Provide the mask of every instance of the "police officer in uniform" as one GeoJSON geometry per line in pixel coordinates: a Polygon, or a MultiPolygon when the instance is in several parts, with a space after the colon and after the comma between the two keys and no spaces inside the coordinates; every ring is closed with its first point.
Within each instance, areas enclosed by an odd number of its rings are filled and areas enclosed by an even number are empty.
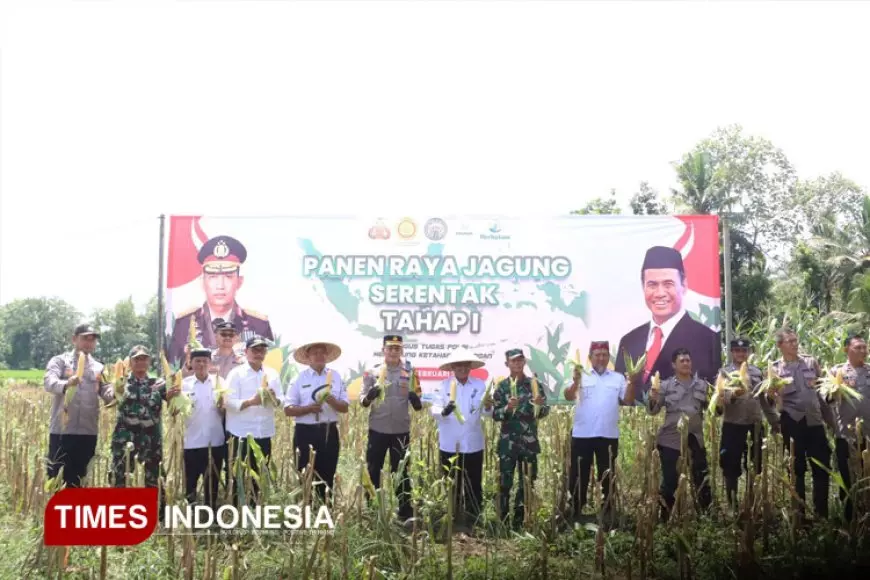
{"type": "Polygon", "coordinates": [[[228,236],[218,236],[211,239],[203,245],[198,255],[198,261],[202,264],[203,274],[202,279],[206,300],[203,305],[183,313],[176,319],[168,353],[168,360],[177,363],[185,359],[185,345],[187,344],[191,319],[195,320],[197,339],[205,348],[216,348],[215,327],[229,321],[236,330],[242,343],[256,336],[270,340],[274,338],[270,324],[266,316],[248,309],[242,309],[235,299],[236,293],[243,283],[244,278],[239,271],[247,256],[246,248],[236,239],[228,236]]]}
{"type": "MultiPolygon", "coordinates": [[[[413,370],[409,360],[402,364],[403,338],[397,335],[388,335],[383,338],[384,362],[365,372],[360,395],[361,406],[371,409],[369,420],[368,442],[366,460],[369,475],[376,489],[380,486],[380,478],[385,456],[389,450],[392,474],[396,472],[409,447],[410,425],[411,421],[409,407],[417,411],[422,410],[422,402],[417,392],[409,387],[413,370]]],[[[411,485],[406,465],[402,475],[399,494],[399,519],[406,520],[414,516],[411,504],[411,485]]]]}

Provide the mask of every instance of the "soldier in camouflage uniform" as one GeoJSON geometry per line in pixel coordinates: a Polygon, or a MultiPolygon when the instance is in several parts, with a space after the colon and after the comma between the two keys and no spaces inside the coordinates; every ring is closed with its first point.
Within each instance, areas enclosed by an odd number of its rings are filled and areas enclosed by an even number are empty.
{"type": "Polygon", "coordinates": [[[117,420],[111,442],[114,487],[126,487],[125,475],[126,471],[125,452],[130,445],[130,470],[133,471],[133,461],[137,460],[145,466],[145,487],[157,487],[160,466],[162,459],[162,434],[161,415],[163,400],[170,400],[179,393],[179,389],[167,390],[165,380],[149,377],[147,373],[151,359],[150,351],[145,346],[135,346],[129,353],[131,373],[127,380],[124,396],[117,409],[117,420]]]}
{"type": "MultiPolygon", "coordinates": [[[[842,369],[845,382],[864,397],[858,401],[846,400],[841,396],[833,401],[832,408],[836,421],[835,450],[838,468],[846,489],[851,489],[853,482],[850,469],[850,455],[854,454],[857,458],[859,469],[863,468],[861,454],[867,447],[867,434],[870,429],[870,366],[866,365],[867,349],[866,341],[860,336],[850,335],[843,344],[849,361],[830,369],[835,374],[842,369]],[[859,441],[855,422],[859,419],[863,421],[861,441],[859,441]]],[[[852,502],[845,490],[839,488],[840,501],[845,501],[844,514],[847,521],[851,521],[853,514],[852,502]]],[[[856,475],[860,476],[863,471],[859,471],[856,475]]]]}
{"type": "MultiPolygon", "coordinates": [[[[765,435],[762,420],[762,412],[775,433],[779,431],[779,418],[766,397],[756,397],[758,388],[763,379],[761,370],[756,366],[747,364],[752,390],[725,391],[716,413],[724,415],[721,435],[720,454],[720,464],[725,478],[727,499],[732,508],[736,508],[738,483],[743,470],[749,470],[748,459],[750,452],[746,443],[748,435],[752,441],[751,451],[752,461],[756,475],[762,472],[762,441],[765,435]]],[[[746,338],[738,338],[731,341],[730,345],[732,362],[723,368],[720,373],[724,379],[731,373],[739,370],[749,357],[750,343],[746,338]]]]}
{"type": "Polygon", "coordinates": [[[498,384],[493,394],[493,419],[501,423],[501,427],[498,445],[500,480],[499,515],[505,521],[509,513],[510,493],[513,483],[515,470],[519,470],[519,478],[514,509],[513,526],[519,526],[524,520],[525,478],[527,466],[532,485],[537,478],[537,456],[540,452],[537,423],[539,418],[547,417],[550,409],[546,404],[546,399],[541,393],[533,402],[531,379],[523,374],[526,360],[521,349],[511,349],[506,352],[506,365],[510,371],[510,377],[503,380],[498,384]],[[517,396],[513,397],[511,391],[511,379],[516,379],[517,396]],[[537,417],[532,403],[540,405],[537,417]]]}

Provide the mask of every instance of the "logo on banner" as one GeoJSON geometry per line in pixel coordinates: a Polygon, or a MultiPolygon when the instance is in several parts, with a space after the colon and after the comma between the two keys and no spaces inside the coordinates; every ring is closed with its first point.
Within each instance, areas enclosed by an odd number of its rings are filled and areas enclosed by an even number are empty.
{"type": "Polygon", "coordinates": [[[503,230],[499,221],[494,221],[489,224],[487,229],[487,233],[480,235],[480,239],[485,240],[509,240],[511,236],[502,234],[503,230]]]}
{"type": "Polygon", "coordinates": [[[424,226],[424,232],[427,238],[433,241],[441,241],[447,234],[448,228],[446,222],[440,218],[430,218],[424,226]]]}
{"type": "Polygon", "coordinates": [[[374,225],[369,229],[368,234],[369,237],[374,240],[379,240],[377,239],[385,240],[389,239],[391,234],[389,229],[384,223],[382,219],[378,219],[375,225],[374,225]]]}
{"type": "MultiPolygon", "coordinates": [[[[44,514],[44,541],[46,546],[132,546],[142,543],[154,534],[158,523],[158,493],[156,488],[66,488],[53,495],[47,503],[44,514]]],[[[216,509],[203,505],[165,506],[163,516],[163,527],[172,530],[174,535],[231,534],[248,533],[254,530],[258,533],[279,533],[287,531],[326,534],[332,534],[335,524],[326,505],[316,509],[310,506],[292,505],[270,505],[238,508],[232,505],[225,505],[216,509]]]]}
{"type": "Polygon", "coordinates": [[[416,235],[417,231],[417,225],[411,218],[407,218],[402,219],[397,226],[397,232],[400,237],[405,240],[413,239],[416,235]]]}

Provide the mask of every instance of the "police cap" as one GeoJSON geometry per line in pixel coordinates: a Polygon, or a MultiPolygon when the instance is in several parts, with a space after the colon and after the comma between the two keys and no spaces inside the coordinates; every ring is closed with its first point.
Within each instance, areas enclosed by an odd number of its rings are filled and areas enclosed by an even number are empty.
{"type": "Polygon", "coordinates": [[[234,238],[222,235],[210,239],[203,245],[198,254],[198,260],[203,266],[203,271],[207,273],[224,273],[237,271],[246,260],[247,252],[243,244],[234,238]]]}
{"type": "Polygon", "coordinates": [[[401,346],[403,344],[403,340],[402,336],[398,335],[385,335],[383,338],[383,346],[390,346],[397,345],[401,346]]]}

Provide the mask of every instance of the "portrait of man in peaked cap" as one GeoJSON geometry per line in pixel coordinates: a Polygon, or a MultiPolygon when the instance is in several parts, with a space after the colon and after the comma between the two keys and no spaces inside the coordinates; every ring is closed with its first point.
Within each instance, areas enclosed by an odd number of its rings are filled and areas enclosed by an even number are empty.
{"type": "Polygon", "coordinates": [[[694,320],[685,309],[683,302],[687,290],[686,275],[682,258],[678,250],[662,246],[655,246],[647,250],[641,271],[642,288],[646,305],[650,312],[650,319],[621,337],[614,367],[617,372],[625,373],[625,351],[636,361],[646,352],[647,358],[643,374],[643,384],[647,387],[651,376],[658,372],[663,380],[673,375],[670,355],[676,348],[684,347],[690,351],[694,368],[702,379],[714,384],[722,362],[720,339],[719,333],[694,320]]]}
{"type": "Polygon", "coordinates": [[[185,358],[184,348],[188,341],[191,318],[195,321],[197,338],[204,347],[212,349],[216,347],[215,327],[225,322],[233,323],[239,339],[243,343],[256,335],[270,340],[274,338],[270,324],[266,316],[247,308],[243,308],[236,302],[236,294],[243,284],[244,278],[241,273],[241,267],[247,259],[247,250],[241,242],[229,236],[221,235],[209,239],[201,248],[197,257],[202,267],[202,286],[206,301],[202,304],[181,313],[176,319],[168,351],[169,361],[177,363],[185,358]]]}

